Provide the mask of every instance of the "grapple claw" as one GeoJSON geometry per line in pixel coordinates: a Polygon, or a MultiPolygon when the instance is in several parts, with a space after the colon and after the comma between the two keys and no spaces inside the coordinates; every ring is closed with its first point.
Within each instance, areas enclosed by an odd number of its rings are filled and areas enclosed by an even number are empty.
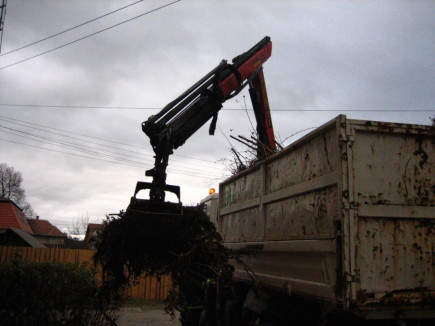
{"type": "Polygon", "coordinates": [[[136,186],[134,194],[131,198],[129,206],[127,208],[127,213],[133,214],[138,215],[136,214],[151,216],[170,216],[174,215],[181,216],[183,215],[183,209],[182,204],[180,200],[180,187],[172,185],[156,186],[155,184],[147,182],[138,182],[136,186]],[[150,194],[154,192],[166,192],[166,191],[174,193],[178,197],[178,202],[165,202],[164,199],[164,193],[162,196],[158,196],[158,198],[163,200],[159,200],[155,199],[156,197],[150,196],[150,199],[143,199],[137,198],[137,194],[142,190],[146,190],[148,189],[150,190],[150,194]]]}

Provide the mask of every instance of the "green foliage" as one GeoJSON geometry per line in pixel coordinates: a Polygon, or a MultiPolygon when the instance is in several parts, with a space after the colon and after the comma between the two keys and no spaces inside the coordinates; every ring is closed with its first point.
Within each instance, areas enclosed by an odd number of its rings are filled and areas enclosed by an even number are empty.
{"type": "Polygon", "coordinates": [[[108,289],[97,281],[95,270],[84,265],[51,263],[40,263],[36,262],[24,263],[16,262],[0,264],[0,325],[32,325],[36,326],[43,325],[111,325],[118,317],[118,311],[120,307],[120,302],[108,289]]]}

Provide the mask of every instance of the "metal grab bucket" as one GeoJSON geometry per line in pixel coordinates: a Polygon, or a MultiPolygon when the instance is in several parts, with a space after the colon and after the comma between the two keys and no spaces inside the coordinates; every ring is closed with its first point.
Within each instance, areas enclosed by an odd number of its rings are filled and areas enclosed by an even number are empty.
{"type": "Polygon", "coordinates": [[[157,218],[160,214],[161,216],[168,215],[183,215],[183,209],[182,204],[180,200],[180,187],[172,185],[166,185],[159,190],[175,193],[178,199],[178,203],[170,202],[160,202],[147,199],[141,199],[137,198],[137,194],[142,190],[151,190],[155,189],[155,185],[151,183],[147,182],[138,182],[133,196],[131,198],[129,206],[127,208],[127,212],[134,213],[134,214],[155,215],[157,218]]]}

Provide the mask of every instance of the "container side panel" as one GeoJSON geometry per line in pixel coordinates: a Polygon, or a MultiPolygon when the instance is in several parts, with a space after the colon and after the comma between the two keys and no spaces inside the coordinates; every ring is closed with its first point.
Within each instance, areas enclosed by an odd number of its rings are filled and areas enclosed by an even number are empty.
{"type": "Polygon", "coordinates": [[[337,186],[325,188],[296,196],[280,201],[270,203],[266,205],[265,234],[265,239],[280,240],[285,240],[297,237],[309,236],[314,237],[321,235],[327,235],[332,236],[331,219],[338,219],[340,210],[337,204],[337,186]]]}
{"type": "Polygon", "coordinates": [[[331,129],[314,138],[288,153],[288,155],[282,155],[279,159],[271,161],[267,166],[267,176],[265,181],[266,193],[271,193],[278,190],[301,183],[311,180],[317,177],[335,172],[338,167],[335,129],[331,129]]]}
{"type": "Polygon", "coordinates": [[[333,231],[333,222],[340,219],[341,199],[338,193],[339,171],[339,156],[336,121],[328,125],[278,154],[269,158],[257,166],[220,184],[220,197],[219,224],[226,246],[235,249],[243,249],[249,253],[242,258],[248,269],[244,269],[241,265],[236,265],[236,277],[252,280],[249,271],[253,271],[265,286],[279,288],[287,292],[303,294],[333,302],[335,298],[337,261],[335,235],[333,231]]]}
{"type": "Polygon", "coordinates": [[[222,228],[221,232],[224,238],[224,241],[232,242],[237,241],[261,241],[263,238],[264,228],[264,224],[263,219],[259,218],[259,211],[258,206],[250,209],[239,211],[226,215],[222,220],[222,228]]]}
{"type": "Polygon", "coordinates": [[[412,303],[422,304],[435,299],[435,266],[434,255],[435,199],[434,192],[435,170],[434,138],[428,133],[428,129],[409,126],[409,131],[405,128],[395,128],[394,133],[383,127],[382,129],[372,126],[367,130],[360,126],[355,128],[355,139],[353,146],[352,174],[355,188],[352,206],[355,210],[357,217],[355,221],[355,274],[357,282],[357,294],[352,300],[361,308],[377,305],[390,307],[412,303]]]}
{"type": "Polygon", "coordinates": [[[371,133],[357,132],[357,140],[354,145],[355,149],[354,174],[358,192],[357,202],[361,204],[383,204],[398,205],[435,206],[435,192],[433,187],[435,180],[435,163],[433,139],[401,134],[394,135],[383,133],[371,133]]]}
{"type": "Polygon", "coordinates": [[[261,174],[259,170],[255,168],[251,173],[242,175],[241,177],[236,179],[234,182],[230,182],[220,189],[221,194],[220,195],[222,199],[221,207],[227,207],[232,205],[259,197],[261,193],[261,174]]]}
{"type": "MultiPolygon", "coordinates": [[[[250,275],[254,270],[255,278],[259,279],[263,284],[279,289],[290,294],[303,294],[307,296],[326,299],[334,302],[334,285],[336,281],[336,276],[334,272],[336,268],[336,258],[334,252],[335,245],[334,240],[328,239],[323,240],[301,240],[274,242],[271,241],[262,243],[263,249],[249,255],[243,256],[242,259],[249,268],[248,270],[236,262],[234,264],[236,269],[235,277],[250,281],[254,275],[250,275]]],[[[230,248],[237,249],[237,244],[230,244],[230,248]]]]}
{"type": "Polygon", "coordinates": [[[359,218],[360,235],[364,244],[359,250],[359,260],[361,287],[360,298],[368,302],[381,300],[390,300],[391,294],[395,292],[402,292],[406,298],[406,290],[423,291],[434,287],[435,268],[434,253],[435,235],[433,227],[426,219],[390,219],[369,217],[371,218],[359,218]]]}

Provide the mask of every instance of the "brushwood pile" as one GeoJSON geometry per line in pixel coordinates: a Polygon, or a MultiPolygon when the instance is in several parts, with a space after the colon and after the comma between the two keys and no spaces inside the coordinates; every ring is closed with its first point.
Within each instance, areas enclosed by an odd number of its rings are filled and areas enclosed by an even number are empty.
{"type": "Polygon", "coordinates": [[[121,212],[118,216],[107,221],[104,229],[99,236],[94,261],[102,266],[105,281],[111,284],[114,289],[121,291],[132,281],[144,273],[157,276],[170,275],[174,286],[166,300],[166,311],[173,316],[175,310],[180,311],[182,321],[189,318],[188,313],[190,307],[202,307],[204,298],[204,284],[210,280],[231,278],[233,268],[228,262],[231,253],[222,245],[222,239],[215,227],[200,207],[183,207],[183,215],[163,214],[155,214],[132,210],[121,212]]]}

